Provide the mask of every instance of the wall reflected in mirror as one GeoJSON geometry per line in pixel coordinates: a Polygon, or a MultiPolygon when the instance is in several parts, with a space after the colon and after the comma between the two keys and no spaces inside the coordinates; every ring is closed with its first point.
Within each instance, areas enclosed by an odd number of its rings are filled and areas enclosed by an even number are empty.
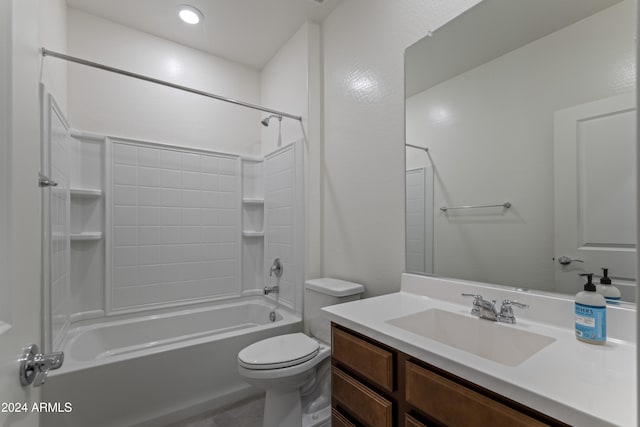
{"type": "Polygon", "coordinates": [[[635,301],[636,202],[635,19],[635,0],[595,0],[485,0],[407,49],[405,56],[406,92],[406,271],[568,294],[579,292],[585,280],[578,274],[593,273],[597,284],[604,266],[627,301],[635,301]]]}

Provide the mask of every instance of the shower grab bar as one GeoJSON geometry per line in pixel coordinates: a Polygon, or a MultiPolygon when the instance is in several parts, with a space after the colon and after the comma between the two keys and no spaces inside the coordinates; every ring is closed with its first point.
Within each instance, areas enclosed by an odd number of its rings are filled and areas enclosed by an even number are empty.
{"type": "Polygon", "coordinates": [[[506,202],[504,203],[499,204],[479,205],[470,205],[460,206],[448,207],[444,206],[439,209],[443,212],[447,212],[448,210],[465,209],[485,208],[496,207],[502,207],[506,209],[508,209],[512,206],[510,202],[506,202]]]}
{"type": "Polygon", "coordinates": [[[49,56],[114,73],[157,84],[188,92],[241,106],[296,120],[302,122],[302,117],[261,106],[241,101],[196,89],[136,73],[98,63],[91,61],[49,50],[43,47],[41,50],[43,57],[49,56]]]}

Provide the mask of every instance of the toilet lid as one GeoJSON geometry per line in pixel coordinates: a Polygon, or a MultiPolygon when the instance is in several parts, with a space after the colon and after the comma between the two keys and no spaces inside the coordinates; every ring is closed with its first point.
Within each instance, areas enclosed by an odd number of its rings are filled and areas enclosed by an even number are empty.
{"type": "Polygon", "coordinates": [[[296,365],[302,363],[315,357],[319,350],[319,343],[302,333],[294,333],[274,337],[259,341],[245,348],[238,353],[238,360],[240,365],[248,369],[264,370],[282,368],[296,365]]]}

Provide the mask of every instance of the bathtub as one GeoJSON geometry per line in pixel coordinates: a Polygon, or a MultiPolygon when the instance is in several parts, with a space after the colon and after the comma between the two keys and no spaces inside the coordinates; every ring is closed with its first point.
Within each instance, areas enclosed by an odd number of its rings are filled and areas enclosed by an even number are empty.
{"type": "Polygon", "coordinates": [[[51,373],[42,389],[42,402],[71,403],[71,412],[41,414],[42,427],[91,427],[160,426],[215,409],[260,392],[243,382],[237,371],[237,353],[246,346],[256,341],[276,335],[301,331],[302,323],[299,317],[282,308],[276,309],[275,321],[271,321],[269,316],[274,306],[261,297],[237,298],[214,304],[171,311],[146,312],[139,316],[127,315],[110,317],[106,319],[78,322],[70,328],[63,342],[65,360],[62,368],[51,373]]]}

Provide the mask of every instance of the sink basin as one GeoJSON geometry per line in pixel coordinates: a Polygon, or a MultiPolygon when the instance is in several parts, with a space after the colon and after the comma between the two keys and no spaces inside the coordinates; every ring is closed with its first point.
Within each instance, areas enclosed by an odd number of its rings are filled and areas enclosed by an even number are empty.
{"type": "Polygon", "coordinates": [[[508,366],[517,366],[555,341],[554,338],[514,328],[512,325],[508,325],[437,309],[431,309],[421,312],[389,320],[386,323],[416,334],[435,340],[444,344],[508,366]]]}

